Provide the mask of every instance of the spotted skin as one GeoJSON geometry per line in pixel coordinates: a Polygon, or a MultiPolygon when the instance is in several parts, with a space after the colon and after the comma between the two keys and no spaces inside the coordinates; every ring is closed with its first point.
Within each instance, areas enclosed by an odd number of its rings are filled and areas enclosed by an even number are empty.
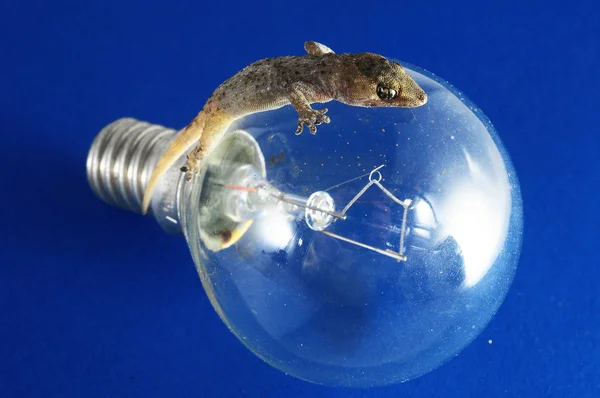
{"type": "Polygon", "coordinates": [[[196,172],[203,157],[211,151],[233,121],[246,115],[279,108],[291,104],[299,114],[296,135],[300,135],[306,125],[311,134],[317,133],[317,125],[330,122],[326,108],[318,110],[312,108],[311,103],[324,103],[335,100],[348,105],[362,107],[402,107],[409,108],[421,106],[427,102],[427,95],[399,64],[388,60],[383,56],[371,53],[336,54],[327,46],[314,42],[306,42],[304,47],[308,54],[301,56],[284,56],[259,60],[246,67],[220,85],[207,101],[203,109],[173,141],[162,156],[154,170],[145,191],[142,206],[143,213],[147,212],[155,187],[162,176],[184,153],[188,152],[186,165],[181,168],[189,178],[196,172]]]}

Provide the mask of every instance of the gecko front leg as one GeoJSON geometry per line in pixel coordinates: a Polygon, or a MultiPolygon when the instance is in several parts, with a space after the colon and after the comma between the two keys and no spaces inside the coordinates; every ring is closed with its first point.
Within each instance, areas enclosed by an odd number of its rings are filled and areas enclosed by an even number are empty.
{"type": "Polygon", "coordinates": [[[317,129],[316,126],[325,123],[330,123],[330,118],[325,115],[327,108],[320,110],[314,110],[311,106],[306,94],[310,94],[311,89],[302,83],[293,83],[289,96],[289,100],[291,104],[299,114],[298,127],[295,134],[300,136],[305,124],[309,129],[311,134],[316,134],[317,129]]]}

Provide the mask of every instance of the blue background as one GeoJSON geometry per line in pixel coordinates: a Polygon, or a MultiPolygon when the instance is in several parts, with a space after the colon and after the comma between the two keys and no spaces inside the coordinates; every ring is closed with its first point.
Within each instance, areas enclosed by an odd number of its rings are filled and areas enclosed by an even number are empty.
{"type": "Polygon", "coordinates": [[[2,221],[0,231],[0,397],[405,397],[600,397],[600,290],[599,213],[600,153],[598,136],[599,50],[600,33],[597,1],[339,2],[308,1],[265,4],[249,1],[121,1],[3,2],[0,6],[0,168],[2,221]],[[124,115],[176,127],[186,124],[217,85],[253,60],[270,56],[301,54],[304,40],[319,40],[339,52],[373,51],[396,57],[433,71],[465,92],[492,120],[511,155],[521,180],[526,230],[520,267],[505,303],[483,334],[451,362],[419,379],[400,385],[368,390],[335,389],[313,385],[289,377],[261,362],[227,331],[205,297],[184,240],[164,234],[155,221],[106,206],[91,193],[85,177],[85,160],[91,140],[104,125],[124,115]]]}

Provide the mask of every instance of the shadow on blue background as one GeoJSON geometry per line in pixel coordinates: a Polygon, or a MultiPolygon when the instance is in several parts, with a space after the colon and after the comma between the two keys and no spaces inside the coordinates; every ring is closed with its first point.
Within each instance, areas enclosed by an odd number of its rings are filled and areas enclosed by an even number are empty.
{"type": "Polygon", "coordinates": [[[519,397],[548,396],[598,397],[600,393],[600,320],[598,233],[599,141],[597,137],[599,46],[598,6],[592,2],[496,2],[351,3],[342,7],[316,2],[265,4],[246,2],[116,2],[90,3],[33,1],[0,5],[0,108],[2,207],[0,266],[0,397],[273,397],[496,396],[519,397]],[[153,221],[107,206],[92,195],[85,178],[85,158],[94,135],[106,124],[125,115],[177,128],[187,123],[219,83],[253,60],[276,55],[301,54],[304,40],[319,40],[340,52],[373,51],[403,59],[437,73],[464,91],[492,120],[513,159],[523,190],[525,225],[523,254],[514,284],[499,312],[481,336],[454,360],[426,376],[402,385],[368,390],[333,389],[311,385],[281,374],[254,357],[225,329],[206,299],[184,241],[164,234],[153,221]]]}

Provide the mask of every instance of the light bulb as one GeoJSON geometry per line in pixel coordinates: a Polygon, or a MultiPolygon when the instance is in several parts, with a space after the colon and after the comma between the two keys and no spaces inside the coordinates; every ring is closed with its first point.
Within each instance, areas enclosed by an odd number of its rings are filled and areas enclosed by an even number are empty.
{"type": "MultiPolygon", "coordinates": [[[[321,127],[316,135],[294,136],[297,115],[291,107],[246,116],[236,122],[202,163],[200,172],[187,182],[179,169],[186,159],[178,161],[161,181],[151,202],[151,213],[166,231],[185,236],[207,295],[218,314],[240,341],[267,363],[298,378],[322,384],[348,386],[373,386],[401,382],[423,375],[455,356],[483,330],[503,301],[516,271],[522,236],[522,205],[517,177],[508,156],[488,119],[456,89],[430,73],[408,65],[406,69],[429,96],[427,105],[414,109],[358,108],[335,103],[327,104],[332,123],[321,127]]],[[[88,179],[96,194],[110,203],[139,213],[142,196],[151,171],[176,131],[130,119],[121,119],[104,128],[92,145],[87,162],[88,179]]]]}

